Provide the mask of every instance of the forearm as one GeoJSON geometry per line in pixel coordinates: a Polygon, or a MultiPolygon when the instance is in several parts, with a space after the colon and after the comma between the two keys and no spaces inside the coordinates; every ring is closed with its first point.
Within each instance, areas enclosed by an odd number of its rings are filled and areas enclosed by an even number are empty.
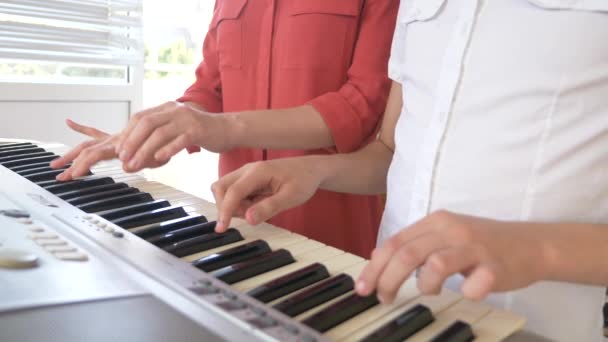
{"type": "Polygon", "coordinates": [[[604,286],[608,285],[608,226],[604,225],[580,224],[548,224],[540,228],[544,230],[545,242],[545,267],[547,280],[564,281],[604,286]]]}
{"type": "Polygon", "coordinates": [[[230,145],[237,147],[276,149],[314,149],[332,147],[334,143],[331,133],[320,114],[310,105],[286,109],[250,111],[226,114],[224,118],[228,124],[228,132],[231,141],[230,145]]]}
{"type": "Polygon", "coordinates": [[[305,157],[313,168],[320,176],[321,181],[320,188],[331,191],[366,195],[386,193],[386,179],[388,170],[392,157],[392,151],[380,141],[375,141],[358,151],[353,153],[305,157]]]}

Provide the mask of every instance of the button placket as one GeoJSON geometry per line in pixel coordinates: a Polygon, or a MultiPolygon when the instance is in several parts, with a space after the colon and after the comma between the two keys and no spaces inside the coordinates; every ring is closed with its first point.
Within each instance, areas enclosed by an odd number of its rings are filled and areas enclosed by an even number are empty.
{"type": "Polygon", "coordinates": [[[464,19],[459,21],[448,46],[446,54],[442,63],[442,67],[436,92],[437,96],[430,123],[422,145],[423,149],[420,160],[417,164],[413,186],[413,193],[410,204],[410,214],[407,222],[413,222],[423,217],[429,213],[436,166],[438,161],[438,156],[447,128],[447,124],[452,111],[454,98],[462,77],[462,68],[472,33],[473,23],[479,7],[479,0],[469,0],[463,7],[461,15],[464,19]]]}

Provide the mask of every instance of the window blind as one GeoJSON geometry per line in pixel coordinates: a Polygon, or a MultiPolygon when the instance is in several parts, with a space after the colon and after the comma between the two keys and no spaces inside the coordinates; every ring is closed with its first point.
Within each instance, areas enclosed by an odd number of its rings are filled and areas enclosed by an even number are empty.
{"type": "Polygon", "coordinates": [[[142,28],[142,0],[1,0],[0,5],[0,58],[117,65],[132,65],[142,63],[143,59],[142,28]]]}

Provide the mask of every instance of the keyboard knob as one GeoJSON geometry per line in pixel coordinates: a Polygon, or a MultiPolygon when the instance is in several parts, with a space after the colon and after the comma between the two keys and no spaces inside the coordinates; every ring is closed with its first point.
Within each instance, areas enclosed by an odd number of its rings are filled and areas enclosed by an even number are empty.
{"type": "Polygon", "coordinates": [[[21,269],[30,268],[34,268],[38,266],[38,257],[32,253],[22,250],[14,249],[10,249],[0,249],[0,268],[21,269]]]}

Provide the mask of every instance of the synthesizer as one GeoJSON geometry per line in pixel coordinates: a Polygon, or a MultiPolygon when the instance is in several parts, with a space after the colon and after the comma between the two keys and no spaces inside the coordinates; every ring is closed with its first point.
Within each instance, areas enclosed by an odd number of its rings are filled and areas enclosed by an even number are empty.
{"type": "Polygon", "coordinates": [[[0,341],[307,341],[463,341],[536,340],[522,338],[523,318],[482,303],[472,302],[447,289],[437,296],[420,296],[413,278],[404,284],[394,304],[381,305],[375,296],[360,297],[353,292],[353,282],[366,263],[364,259],[272,225],[264,224],[253,227],[239,219],[233,220],[231,228],[223,235],[213,232],[217,215],[214,204],[135,174],[125,174],[117,162],[103,162],[94,167],[90,175],[70,182],[57,182],[54,177],[63,170],[50,169],[48,162],[67,151],[64,145],[12,140],[0,143],[0,341]]]}

